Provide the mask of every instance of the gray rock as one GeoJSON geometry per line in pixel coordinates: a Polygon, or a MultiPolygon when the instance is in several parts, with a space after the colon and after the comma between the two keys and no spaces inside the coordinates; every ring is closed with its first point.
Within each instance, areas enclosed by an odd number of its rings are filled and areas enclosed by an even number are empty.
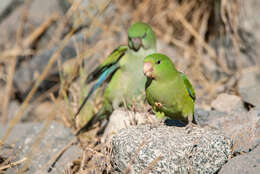
{"type": "MultiPolygon", "coordinates": [[[[32,60],[23,64],[19,67],[15,73],[14,78],[14,85],[18,91],[22,94],[22,97],[27,94],[27,92],[31,89],[32,85],[42,72],[45,67],[52,56],[58,49],[61,45],[54,45],[53,47],[44,49],[32,58],[32,60]]],[[[95,43],[101,36],[101,30],[97,27],[94,32],[90,36],[86,37],[86,32],[89,30],[84,30],[72,36],[67,44],[61,52],[59,56],[60,56],[60,62],[63,63],[76,57],[77,55],[77,51],[82,52],[87,55],[89,53],[83,50],[86,48],[82,45],[91,45],[95,43]]],[[[93,70],[98,62],[98,58],[104,57],[97,53],[93,55],[92,54],[85,59],[85,68],[89,70],[93,70]]],[[[58,74],[59,74],[58,70],[57,63],[55,63],[50,71],[48,72],[50,77],[56,76],[58,79],[58,74]]],[[[48,79],[40,84],[40,88],[46,89],[51,85],[53,85],[53,80],[48,80],[48,79]]]]}
{"type": "MultiPolygon", "coordinates": [[[[10,100],[9,104],[8,105],[7,112],[6,110],[7,115],[6,120],[7,122],[15,115],[18,110],[20,106],[20,103],[14,100],[10,100]]],[[[0,97],[2,100],[0,100],[0,104],[2,107],[3,103],[3,99],[5,97],[6,93],[5,86],[0,85],[0,97]]],[[[3,111],[1,107],[0,111],[1,117],[2,120],[3,114],[2,116],[3,112],[2,114],[3,111]]],[[[23,115],[24,117],[24,114],[23,115]]]]}
{"type": "Polygon", "coordinates": [[[219,95],[218,96],[213,102],[212,100],[211,106],[213,109],[222,112],[230,113],[235,112],[244,112],[246,111],[246,107],[245,109],[243,102],[240,97],[233,95],[231,95],[224,93],[219,95]]]}
{"type": "Polygon", "coordinates": [[[234,145],[233,147],[234,153],[248,152],[256,147],[260,142],[260,111],[256,109],[252,109],[248,112],[245,108],[242,100],[237,96],[226,94],[221,94],[211,103],[211,107],[215,110],[210,111],[206,111],[201,109],[195,109],[195,117],[197,122],[202,126],[206,125],[222,131],[224,135],[232,139],[234,145]]]}
{"type": "Polygon", "coordinates": [[[256,68],[252,69],[244,70],[238,84],[238,89],[241,96],[244,101],[253,105],[260,109],[260,70],[259,68],[256,68]]]}
{"type": "Polygon", "coordinates": [[[23,0],[1,0],[0,7],[0,23],[9,15],[19,6],[25,1],[23,0]]]}
{"type": "MultiPolygon", "coordinates": [[[[159,53],[163,53],[168,56],[168,57],[172,59],[172,61],[176,64],[181,65],[185,67],[187,66],[187,60],[186,62],[184,58],[183,60],[183,58],[180,53],[179,53],[177,48],[170,45],[163,41],[164,40],[157,39],[157,49],[159,53]]],[[[181,67],[177,67],[180,68],[181,71],[181,67]]]]}
{"type": "MultiPolygon", "coordinates": [[[[19,69],[15,72],[14,79],[14,84],[18,90],[22,93],[26,93],[32,86],[32,85],[38,77],[38,75],[42,73],[43,70],[54,53],[58,50],[59,46],[55,46],[51,48],[44,50],[37,55],[33,57],[33,59],[27,63],[26,63],[19,67],[19,69]]],[[[75,42],[79,42],[79,43],[84,41],[83,33],[79,33],[79,34],[72,37],[69,42],[60,53],[60,59],[62,63],[69,59],[70,59],[76,56],[76,53],[75,42]]],[[[53,69],[56,69],[49,73],[50,74],[57,74],[58,69],[57,68],[57,63],[53,65],[53,69]]]]}
{"type": "Polygon", "coordinates": [[[63,15],[64,14],[62,9],[60,6],[59,0],[44,0],[46,1],[38,0],[34,0],[31,5],[29,11],[30,15],[29,16],[29,20],[33,22],[34,25],[39,25],[47,19],[53,14],[55,13],[59,15],[63,15]]]}
{"type": "Polygon", "coordinates": [[[143,124],[147,123],[151,123],[156,122],[156,119],[154,115],[153,115],[142,113],[137,112],[135,113],[131,111],[127,111],[118,109],[119,110],[115,110],[110,116],[108,124],[103,135],[103,142],[110,142],[111,137],[117,133],[120,129],[129,127],[133,125],[143,124]]]}
{"type": "MultiPolygon", "coordinates": [[[[45,21],[52,15],[55,13],[56,14],[62,15],[64,14],[62,8],[59,4],[58,0],[44,0],[46,1],[39,0],[35,0],[30,4],[30,8],[27,12],[28,16],[27,17],[27,21],[25,24],[24,29],[24,33],[22,33],[26,36],[30,34],[31,34],[32,30],[36,28],[45,21]]],[[[8,39],[8,42],[12,41],[14,42],[16,38],[15,35],[21,19],[21,15],[23,11],[24,4],[24,0],[12,0],[12,2],[6,9],[3,13],[2,15],[0,12],[0,27],[2,32],[0,34],[3,34],[2,38],[8,39]]],[[[1,39],[1,44],[5,44],[6,43],[2,43],[5,39],[1,39]]],[[[53,33],[51,33],[51,37],[53,37],[53,33]]],[[[1,4],[2,4],[2,0],[1,0],[1,4]]]]}
{"type": "Polygon", "coordinates": [[[221,118],[227,115],[227,113],[221,112],[214,110],[212,110],[210,111],[199,108],[195,108],[194,115],[196,121],[199,125],[204,126],[209,125],[210,121],[216,119],[221,118]]]}
{"type": "Polygon", "coordinates": [[[260,144],[260,111],[255,109],[250,110],[249,112],[245,111],[238,110],[238,111],[234,110],[230,113],[223,112],[217,111],[207,111],[200,109],[195,109],[195,115],[196,121],[202,126],[206,126],[206,125],[219,130],[223,132],[224,135],[232,139],[234,145],[233,147],[234,153],[247,152],[253,149],[260,144]]]}
{"type": "Polygon", "coordinates": [[[64,13],[68,10],[71,6],[70,2],[69,2],[65,0],[58,0],[59,2],[59,4],[64,13]]]}
{"type": "MultiPolygon", "coordinates": [[[[32,160],[27,171],[24,173],[33,173],[37,172],[46,173],[51,164],[47,163],[56,156],[62,148],[75,138],[71,131],[58,123],[52,122],[49,126],[36,151],[32,157],[32,160]]],[[[17,124],[8,137],[5,143],[7,148],[1,150],[1,156],[8,157],[13,157],[12,159],[15,161],[19,160],[27,156],[30,152],[33,144],[42,128],[43,124],[37,123],[27,123],[23,124],[17,124]],[[10,153],[10,149],[8,145],[12,145],[12,153],[10,153]]],[[[73,145],[63,154],[54,167],[50,173],[63,173],[65,169],[69,166],[73,159],[77,159],[81,154],[80,148],[75,145],[73,145]]],[[[21,165],[12,167],[5,172],[8,173],[16,173],[17,169],[21,169],[21,165]]],[[[0,125],[0,138],[4,135],[6,128],[0,125]]]]}
{"type": "Polygon", "coordinates": [[[77,28],[80,26],[87,26],[91,23],[93,15],[97,17],[97,20],[100,20],[101,23],[104,22],[104,19],[112,20],[114,15],[116,14],[116,9],[114,4],[113,3],[115,2],[111,2],[110,1],[108,5],[108,1],[104,0],[88,1],[90,0],[76,0],[72,1],[66,0],[67,3],[68,1],[69,5],[71,2],[80,3],[79,7],[75,12],[74,10],[72,22],[74,27],[77,28]],[[105,7],[105,5],[106,3],[107,5],[102,14],[99,14],[101,9],[105,7]],[[87,13],[86,11],[87,8],[87,13]]]}
{"type": "MultiPolygon", "coordinates": [[[[8,106],[8,112],[7,117],[8,121],[13,118],[13,117],[18,111],[20,107],[20,103],[14,100],[11,100],[8,106]]],[[[22,118],[23,117],[29,112],[26,112],[22,114],[22,118]]]]}
{"type": "Polygon", "coordinates": [[[251,152],[246,154],[235,157],[228,161],[229,162],[225,164],[220,171],[219,174],[258,174],[260,170],[260,146],[259,146],[251,152]]]}
{"type": "MultiPolygon", "coordinates": [[[[237,69],[236,62],[239,62],[239,67],[246,68],[251,66],[260,65],[260,58],[259,60],[260,52],[259,48],[260,46],[260,23],[256,16],[258,17],[260,4],[259,0],[250,0],[238,8],[239,11],[238,16],[238,24],[237,28],[238,34],[239,50],[239,56],[237,56],[234,45],[232,39],[233,39],[231,34],[229,34],[224,37],[215,37],[209,39],[209,45],[214,48],[218,57],[221,57],[222,61],[225,61],[230,71],[237,69]]],[[[207,57],[202,56],[203,64],[205,68],[204,74],[208,74],[211,73],[209,77],[217,80],[220,75],[230,78],[224,74],[217,71],[216,64],[207,57]]]]}
{"type": "Polygon", "coordinates": [[[193,128],[189,135],[185,129],[186,128],[170,127],[159,125],[160,126],[146,125],[138,125],[126,129],[122,129],[112,138],[112,163],[115,173],[124,173],[129,165],[130,173],[141,173],[146,170],[151,169],[149,173],[215,173],[227,162],[228,158],[231,154],[232,143],[230,139],[219,133],[218,131],[208,130],[201,128],[193,128]]]}
{"type": "Polygon", "coordinates": [[[218,67],[214,61],[215,60],[210,59],[208,56],[204,55],[202,57],[203,64],[202,65],[203,70],[202,68],[203,74],[207,75],[206,76],[206,77],[210,77],[211,78],[215,81],[217,81],[220,77],[221,73],[219,71],[218,67]]]}
{"type": "Polygon", "coordinates": [[[251,0],[244,4],[243,3],[243,8],[242,12],[244,13],[239,13],[240,22],[239,23],[240,26],[256,36],[257,40],[260,41],[260,22],[257,18],[256,16],[259,14],[260,1],[258,0],[251,0]]]}
{"type": "Polygon", "coordinates": [[[0,14],[2,14],[5,9],[11,4],[13,0],[2,0],[0,4],[0,14]]]}

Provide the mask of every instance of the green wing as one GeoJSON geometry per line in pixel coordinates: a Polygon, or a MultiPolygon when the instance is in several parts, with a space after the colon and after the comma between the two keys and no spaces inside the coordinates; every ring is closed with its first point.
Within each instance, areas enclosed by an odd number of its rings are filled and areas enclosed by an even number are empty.
{"type": "Polygon", "coordinates": [[[86,83],[89,83],[95,80],[97,80],[93,86],[91,88],[88,94],[84,99],[78,110],[75,115],[75,117],[78,115],[84,106],[85,104],[92,95],[97,88],[101,85],[102,85],[104,81],[108,78],[117,70],[119,66],[117,63],[120,59],[125,53],[128,48],[127,46],[120,46],[111,53],[93,72],[91,72],[87,78],[86,83]]]}
{"type": "Polygon", "coordinates": [[[100,64],[94,71],[89,74],[86,80],[86,83],[89,83],[97,79],[106,71],[118,62],[123,55],[124,55],[128,48],[128,46],[121,46],[116,49],[100,64]]]}
{"type": "Polygon", "coordinates": [[[195,91],[192,85],[184,73],[180,72],[179,73],[183,80],[187,90],[191,98],[195,101],[196,98],[195,91]]]}

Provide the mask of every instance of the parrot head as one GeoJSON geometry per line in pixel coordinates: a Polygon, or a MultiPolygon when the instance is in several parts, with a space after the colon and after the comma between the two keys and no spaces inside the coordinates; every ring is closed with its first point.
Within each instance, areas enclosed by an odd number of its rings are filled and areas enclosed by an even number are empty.
{"type": "Polygon", "coordinates": [[[177,71],[173,63],[170,59],[170,58],[165,55],[157,53],[153,53],[155,54],[151,54],[146,57],[145,56],[143,67],[143,72],[146,77],[150,79],[154,79],[156,80],[161,79],[159,80],[166,79],[169,77],[170,77],[176,73],[177,73],[177,71]]]}
{"type": "Polygon", "coordinates": [[[128,44],[129,48],[133,49],[134,51],[138,51],[142,46],[143,48],[144,49],[156,49],[156,40],[155,35],[151,28],[148,24],[140,22],[136,22],[129,27],[128,32],[128,44]]]}

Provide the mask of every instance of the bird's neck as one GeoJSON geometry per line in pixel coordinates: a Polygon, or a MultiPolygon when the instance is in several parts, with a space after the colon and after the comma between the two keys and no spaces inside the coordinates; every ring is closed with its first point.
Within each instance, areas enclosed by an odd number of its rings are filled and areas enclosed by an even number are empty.
{"type": "Polygon", "coordinates": [[[175,80],[178,76],[178,71],[175,69],[170,70],[172,71],[167,71],[162,74],[161,75],[156,77],[155,75],[154,81],[158,82],[159,83],[168,83],[175,80]]]}
{"type": "Polygon", "coordinates": [[[155,53],[156,50],[151,48],[149,49],[145,49],[141,47],[138,51],[135,51],[131,49],[131,51],[130,49],[131,54],[136,55],[140,56],[138,57],[142,56],[143,58],[143,59],[148,55],[153,54],[151,53],[155,53]]]}

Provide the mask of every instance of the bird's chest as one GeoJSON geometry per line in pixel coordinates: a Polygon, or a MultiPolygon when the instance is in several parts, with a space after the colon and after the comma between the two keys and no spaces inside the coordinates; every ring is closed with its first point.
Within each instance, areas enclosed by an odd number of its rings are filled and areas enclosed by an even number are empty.
{"type": "Polygon", "coordinates": [[[176,94],[177,91],[173,92],[174,88],[171,89],[171,86],[167,85],[166,86],[162,84],[151,84],[151,85],[148,89],[147,87],[146,96],[148,101],[157,111],[161,111],[169,114],[173,114],[179,112],[179,110],[181,110],[180,100],[177,99],[180,98],[176,94]]]}
{"type": "Polygon", "coordinates": [[[125,59],[121,59],[119,63],[120,69],[123,74],[126,75],[130,73],[130,74],[137,75],[143,74],[142,71],[143,62],[143,58],[139,56],[135,55],[131,55],[132,54],[128,55],[125,55],[127,56],[123,58],[125,59]]]}
{"type": "Polygon", "coordinates": [[[106,90],[108,91],[108,98],[115,106],[120,104],[123,101],[127,103],[131,103],[135,99],[139,97],[141,100],[144,99],[144,93],[145,79],[146,79],[142,71],[143,59],[139,57],[134,56],[128,57],[130,55],[126,55],[126,57],[124,57],[119,61],[120,68],[116,71],[108,85],[106,90]]]}
{"type": "MultiPolygon", "coordinates": [[[[144,86],[145,81],[145,77],[142,71],[143,61],[142,57],[130,55],[124,59],[120,60],[119,65],[120,63],[120,69],[119,74],[121,75],[117,76],[121,79],[121,82],[124,82],[120,84],[122,89],[125,88],[127,88],[135,86],[140,86],[140,85],[144,86]]],[[[132,90],[130,89],[129,89],[127,90],[132,90]]]]}

